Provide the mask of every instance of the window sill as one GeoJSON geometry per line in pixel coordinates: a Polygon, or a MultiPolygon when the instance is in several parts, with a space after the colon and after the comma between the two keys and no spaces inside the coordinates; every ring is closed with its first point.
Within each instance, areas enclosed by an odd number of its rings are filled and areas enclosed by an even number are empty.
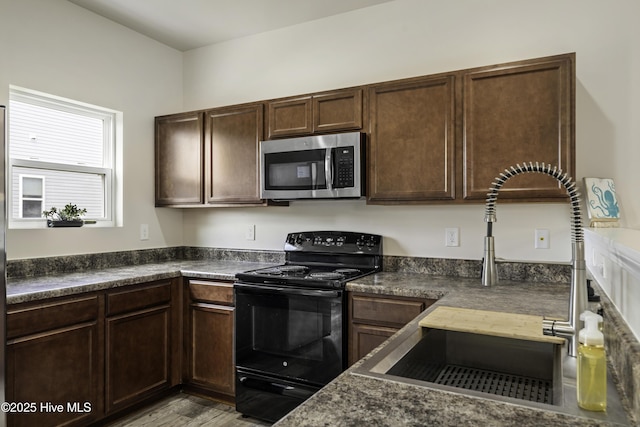
{"type": "Polygon", "coordinates": [[[80,227],[48,227],[46,220],[37,220],[33,221],[9,221],[8,226],[8,230],[19,229],[49,229],[53,228],[57,229],[62,228],[81,228],[113,228],[117,227],[114,221],[104,221],[86,222],[80,227]]]}

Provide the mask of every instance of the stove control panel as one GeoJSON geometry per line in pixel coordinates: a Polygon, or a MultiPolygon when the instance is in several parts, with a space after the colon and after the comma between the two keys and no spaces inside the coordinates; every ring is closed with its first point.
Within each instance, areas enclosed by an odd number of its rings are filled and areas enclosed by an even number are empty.
{"type": "Polygon", "coordinates": [[[314,232],[307,232],[289,233],[286,240],[285,247],[285,251],[316,252],[345,253],[343,254],[359,254],[364,253],[376,255],[382,255],[382,236],[373,234],[349,232],[323,231],[316,231],[314,232]]]}

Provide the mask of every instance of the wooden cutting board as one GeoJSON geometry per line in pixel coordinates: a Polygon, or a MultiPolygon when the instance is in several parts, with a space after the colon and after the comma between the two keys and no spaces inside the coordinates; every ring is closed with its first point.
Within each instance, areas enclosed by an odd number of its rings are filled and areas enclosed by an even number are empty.
{"type": "Polygon", "coordinates": [[[442,306],[438,306],[418,323],[421,327],[457,331],[511,338],[563,344],[563,338],[543,335],[543,316],[538,316],[488,311],[442,306]]]}

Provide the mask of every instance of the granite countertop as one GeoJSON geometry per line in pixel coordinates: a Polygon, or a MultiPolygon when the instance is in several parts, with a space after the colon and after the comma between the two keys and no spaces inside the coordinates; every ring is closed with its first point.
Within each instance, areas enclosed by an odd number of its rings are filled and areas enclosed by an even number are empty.
{"type": "MultiPolygon", "coordinates": [[[[546,410],[537,410],[522,406],[386,380],[359,375],[353,372],[362,362],[393,341],[396,335],[346,371],[277,423],[278,427],[297,426],[357,426],[426,425],[451,426],[474,425],[509,426],[518,424],[523,427],[545,425],[610,425],[605,422],[569,416],[546,410]]],[[[557,283],[504,281],[493,287],[482,287],[478,279],[439,276],[420,273],[382,272],[347,283],[347,291],[437,299],[433,307],[440,305],[567,318],[569,286],[557,283]]],[[[228,260],[180,260],[42,276],[7,280],[7,304],[14,304],[113,288],[181,276],[217,280],[233,280],[236,273],[277,264],[277,262],[259,262],[228,260]]],[[[402,329],[415,327],[416,319],[402,329]]]]}
{"type": "MultiPolygon", "coordinates": [[[[417,325],[417,319],[408,324],[397,334],[350,368],[300,406],[276,423],[276,427],[327,426],[453,426],[509,426],[518,425],[522,427],[547,425],[562,426],[592,426],[615,425],[599,419],[581,418],[553,411],[539,409],[399,382],[359,375],[355,372],[359,366],[386,345],[391,345],[401,332],[417,325]]],[[[388,273],[384,272],[349,283],[346,288],[351,291],[439,299],[430,309],[440,305],[516,313],[543,315],[549,317],[566,318],[568,311],[569,285],[502,281],[497,286],[483,287],[478,279],[442,277],[411,273],[388,273]]]]}
{"type": "Polygon", "coordinates": [[[25,302],[102,290],[152,281],[183,276],[215,280],[234,280],[236,273],[273,265],[275,263],[264,263],[240,261],[218,260],[199,260],[197,261],[181,261],[154,263],[77,272],[6,280],[7,304],[15,304],[25,302]]]}

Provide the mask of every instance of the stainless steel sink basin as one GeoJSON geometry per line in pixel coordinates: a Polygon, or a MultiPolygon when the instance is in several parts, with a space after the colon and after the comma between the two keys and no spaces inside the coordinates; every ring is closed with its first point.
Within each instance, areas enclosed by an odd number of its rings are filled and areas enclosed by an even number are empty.
{"type": "Polygon", "coordinates": [[[567,344],[557,344],[436,329],[421,328],[418,323],[430,310],[422,314],[365,359],[351,369],[351,373],[383,380],[399,382],[416,386],[464,394],[511,404],[517,404],[543,410],[548,410],[618,425],[630,425],[623,407],[610,371],[607,374],[607,412],[589,412],[578,407],[576,399],[576,359],[568,355],[567,344]]]}
{"type": "Polygon", "coordinates": [[[427,382],[445,386],[542,403],[560,405],[562,401],[562,345],[470,333],[433,329],[424,329],[420,340],[402,357],[388,369],[381,367],[385,374],[427,382]]]}

